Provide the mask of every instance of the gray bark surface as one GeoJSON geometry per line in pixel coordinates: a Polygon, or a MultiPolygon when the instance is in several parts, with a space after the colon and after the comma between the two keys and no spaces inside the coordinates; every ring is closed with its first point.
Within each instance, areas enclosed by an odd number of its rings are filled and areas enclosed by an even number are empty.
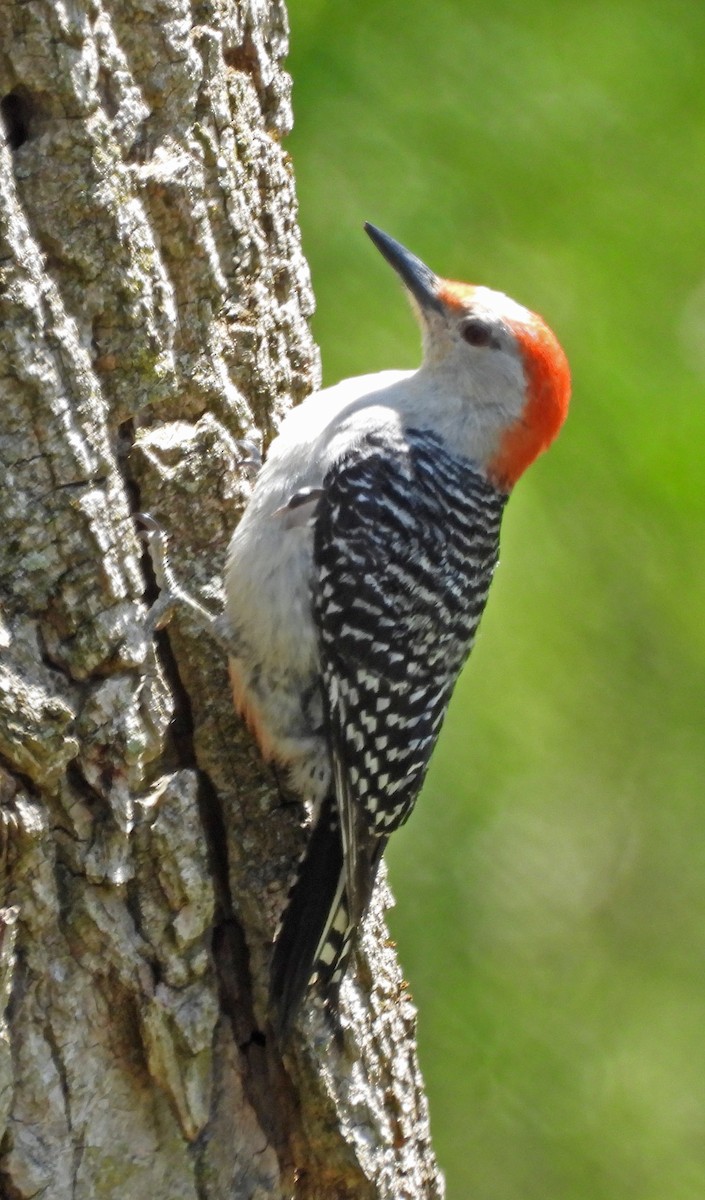
{"type": "Polygon", "coordinates": [[[319,360],[307,325],[313,298],[298,235],[293,177],[280,141],[290,125],[289,81],[280,64],[287,45],[286,15],[278,0],[141,0],[0,0],[0,95],[7,140],[0,139],[0,1121],[0,1196],[7,1200],[204,1200],[335,1197],[440,1197],[414,1043],[414,1013],[384,928],[385,886],[379,887],[354,976],[346,987],[339,1038],[314,1010],[283,1060],[267,1031],[265,997],[270,944],[303,839],[301,807],[283,794],[233,713],[222,653],[181,613],[154,644],[145,636],[144,617],[155,585],[132,515],[146,508],[168,532],[172,563],[181,581],[217,610],[224,550],[250,489],[234,441],[256,429],[267,443],[285,409],[316,386],[319,360]]]}

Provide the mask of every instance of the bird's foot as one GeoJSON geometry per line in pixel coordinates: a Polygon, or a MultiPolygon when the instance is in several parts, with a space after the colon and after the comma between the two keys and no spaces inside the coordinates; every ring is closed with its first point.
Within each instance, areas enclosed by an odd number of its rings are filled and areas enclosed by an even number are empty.
{"type": "Polygon", "coordinates": [[[136,513],[135,518],[141,526],[140,535],[147,544],[157,585],[159,589],[159,595],[148,611],[145,623],[145,633],[149,638],[167,625],[177,608],[184,607],[190,612],[200,630],[210,635],[231,657],[235,652],[232,633],[224,614],[213,614],[184,588],[176,579],[169,560],[167,537],[157,521],[148,513],[136,513]]]}

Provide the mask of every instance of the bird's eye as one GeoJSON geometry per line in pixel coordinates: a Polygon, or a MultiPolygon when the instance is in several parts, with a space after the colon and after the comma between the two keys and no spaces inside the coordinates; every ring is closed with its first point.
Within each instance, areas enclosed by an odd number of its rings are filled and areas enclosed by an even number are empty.
{"type": "Polygon", "coordinates": [[[460,328],[461,335],[468,344],[477,347],[497,347],[499,343],[494,329],[488,320],[478,317],[470,317],[464,321],[460,328]]]}

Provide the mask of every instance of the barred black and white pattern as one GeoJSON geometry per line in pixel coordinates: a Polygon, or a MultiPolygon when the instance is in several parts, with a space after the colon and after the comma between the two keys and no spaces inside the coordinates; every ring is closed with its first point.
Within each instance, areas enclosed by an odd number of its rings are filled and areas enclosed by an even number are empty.
{"type": "Polygon", "coordinates": [[[470,461],[454,456],[432,432],[386,430],[380,434],[369,434],[334,467],[324,482],[315,522],[313,608],[318,631],[323,679],[328,704],[329,732],[339,780],[348,796],[339,799],[365,808],[372,829],[378,836],[387,836],[407,819],[421,787],[456,679],[471,649],[498,557],[499,531],[506,496],[487,482],[470,461]]]}
{"type": "Polygon", "coordinates": [[[381,857],[390,834],[407,819],[421,788],[454,684],[472,645],[497,561],[500,523],[506,496],[490,485],[470,462],[451,453],[437,436],[424,430],[398,431],[391,429],[368,435],[333,466],[317,493],[314,533],[313,615],[317,630],[335,791],[324,799],[292,889],[272,960],[271,994],[280,1034],[284,1037],[311,981],[333,1011],[359,926],[368,907],[381,857]]]}

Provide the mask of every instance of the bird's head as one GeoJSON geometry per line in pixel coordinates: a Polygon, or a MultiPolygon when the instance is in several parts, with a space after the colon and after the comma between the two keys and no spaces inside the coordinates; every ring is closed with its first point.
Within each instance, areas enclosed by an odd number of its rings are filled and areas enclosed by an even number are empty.
{"type": "Polygon", "coordinates": [[[364,226],[373,242],[402,279],[414,303],[422,327],[424,354],[422,371],[429,381],[429,390],[457,397],[461,419],[461,452],[472,453],[498,488],[509,492],[521,474],[555,438],[566,416],[570,397],[570,375],[567,359],[556,337],[540,317],[502,294],[486,288],[442,279],[393,238],[368,223],[364,226]]]}

